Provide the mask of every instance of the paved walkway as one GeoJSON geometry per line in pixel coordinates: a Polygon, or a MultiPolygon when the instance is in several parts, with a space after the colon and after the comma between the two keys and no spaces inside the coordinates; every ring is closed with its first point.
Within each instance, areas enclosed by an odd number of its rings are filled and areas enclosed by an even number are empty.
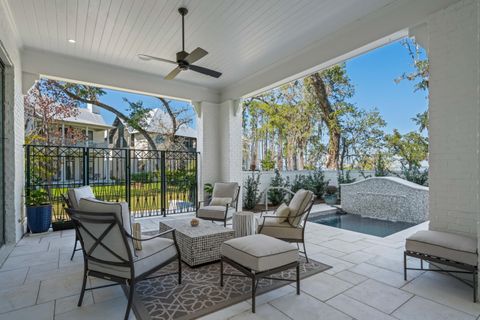
{"type": "MultiPolygon", "coordinates": [[[[300,320],[317,319],[333,320],[354,319],[362,320],[391,319],[412,320],[479,319],[480,305],[472,302],[472,289],[451,277],[436,273],[410,272],[408,281],[403,281],[403,248],[405,238],[414,231],[427,228],[427,222],[385,238],[376,237],[308,222],[306,235],[309,257],[334,267],[326,272],[311,277],[302,282],[302,292],[300,296],[295,295],[293,286],[287,286],[258,297],[257,314],[250,314],[250,302],[246,301],[207,316],[201,319],[272,319],[279,320],[296,319],[300,320]]],[[[83,264],[82,257],[78,253],[73,261],[69,260],[75,235],[72,230],[64,231],[24,237],[9,254],[0,269],[0,319],[57,319],[122,319],[127,300],[119,287],[105,288],[86,293],[83,307],[76,306],[80,290],[83,264]]],[[[144,230],[157,230],[159,218],[140,219],[144,230]]],[[[90,284],[97,284],[98,280],[91,279],[90,284]]],[[[419,264],[412,260],[412,265],[419,264]]]]}

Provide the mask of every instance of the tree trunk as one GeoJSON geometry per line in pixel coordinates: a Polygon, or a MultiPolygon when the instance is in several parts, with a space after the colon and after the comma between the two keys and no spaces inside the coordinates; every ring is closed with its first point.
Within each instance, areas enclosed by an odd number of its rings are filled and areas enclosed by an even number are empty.
{"type": "Polygon", "coordinates": [[[279,171],[283,171],[283,137],[281,133],[279,132],[278,132],[277,151],[277,168],[279,171]]]}
{"type": "Polygon", "coordinates": [[[322,119],[326,124],[329,134],[329,138],[326,167],[329,169],[336,169],[338,163],[340,135],[340,128],[338,119],[334,112],[334,110],[328,99],[328,95],[324,81],[319,73],[316,73],[310,76],[311,82],[313,86],[316,99],[321,112],[320,112],[322,119]]]}
{"type": "Polygon", "coordinates": [[[339,129],[338,127],[334,127],[330,129],[329,128],[330,133],[329,137],[329,141],[327,154],[327,158],[326,167],[330,169],[337,169],[339,157],[339,148],[340,134],[339,129]]]}

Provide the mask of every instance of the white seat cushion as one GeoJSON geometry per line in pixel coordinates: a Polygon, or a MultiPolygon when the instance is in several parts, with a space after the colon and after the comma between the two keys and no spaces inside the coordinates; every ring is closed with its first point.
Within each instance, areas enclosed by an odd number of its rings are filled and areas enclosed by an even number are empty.
{"type": "Polygon", "coordinates": [[[292,227],[287,221],[280,223],[276,222],[274,218],[265,218],[265,224],[259,226],[259,233],[280,239],[291,240],[297,240],[301,241],[303,238],[303,229],[300,227],[292,227]]]}
{"type": "Polygon", "coordinates": [[[281,240],[260,234],[232,239],[225,242],[221,245],[221,254],[226,257],[245,267],[257,272],[265,271],[279,267],[298,261],[299,256],[297,247],[291,244],[281,240]]]}
{"type": "MultiPolygon", "coordinates": [[[[142,243],[142,250],[137,252],[137,257],[134,257],[134,265],[135,277],[143,274],[155,268],[170,259],[176,256],[177,253],[176,248],[172,239],[164,238],[153,238],[155,239],[144,241],[142,243]]],[[[123,278],[130,279],[131,277],[130,268],[126,267],[113,266],[91,261],[89,263],[89,269],[91,270],[100,272],[123,278]]]]}
{"type": "Polygon", "coordinates": [[[450,233],[428,230],[419,231],[407,238],[406,243],[406,250],[419,253],[430,255],[458,262],[476,266],[478,262],[477,245],[477,240],[474,238],[464,236],[450,233]]]}
{"type": "Polygon", "coordinates": [[[72,209],[78,209],[80,200],[84,198],[88,198],[95,199],[95,196],[91,187],[89,186],[84,186],[78,188],[68,189],[67,193],[70,203],[71,206],[72,204],[72,209]]]}
{"type": "Polygon", "coordinates": [[[164,238],[156,238],[149,240],[142,242],[142,250],[137,252],[137,257],[134,258],[135,276],[138,276],[162,264],[168,260],[176,256],[177,252],[176,248],[172,239],[164,238]]]}
{"type": "MultiPolygon", "coordinates": [[[[225,217],[226,206],[205,206],[205,207],[199,208],[197,213],[197,217],[199,218],[206,219],[224,219],[225,217]]],[[[231,209],[228,210],[227,215],[227,219],[231,217],[235,211],[232,207],[231,209]]]]}

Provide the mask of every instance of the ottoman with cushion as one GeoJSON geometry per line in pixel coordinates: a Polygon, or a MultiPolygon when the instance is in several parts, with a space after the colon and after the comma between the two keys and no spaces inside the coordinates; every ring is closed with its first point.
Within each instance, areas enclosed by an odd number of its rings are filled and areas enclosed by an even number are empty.
{"type": "Polygon", "coordinates": [[[467,283],[469,285],[473,286],[474,292],[474,301],[476,301],[476,287],[478,267],[478,263],[477,240],[474,238],[451,233],[429,230],[422,230],[408,237],[406,241],[404,256],[404,277],[407,281],[407,270],[421,270],[454,273],[467,273],[473,275],[473,284],[467,283]],[[432,269],[423,269],[423,260],[449,266],[456,268],[456,270],[432,269]],[[421,260],[421,268],[407,268],[407,256],[411,256],[421,260]]]}
{"type": "Polygon", "coordinates": [[[223,276],[239,276],[232,274],[224,274],[223,269],[223,262],[227,263],[247,276],[251,278],[252,284],[252,312],[255,313],[255,299],[257,283],[260,279],[290,268],[296,268],[296,280],[279,278],[275,278],[276,280],[291,281],[296,281],[297,291],[300,295],[299,253],[297,247],[287,242],[266,235],[258,234],[237,238],[224,242],[221,247],[221,258],[220,285],[223,286],[223,276]]]}

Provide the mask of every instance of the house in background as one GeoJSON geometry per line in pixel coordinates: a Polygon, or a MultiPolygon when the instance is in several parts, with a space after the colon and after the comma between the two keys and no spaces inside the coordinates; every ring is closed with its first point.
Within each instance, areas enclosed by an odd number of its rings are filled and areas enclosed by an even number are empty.
{"type": "MultiPolygon", "coordinates": [[[[53,128],[50,128],[51,132],[55,132],[54,136],[49,138],[48,144],[65,146],[88,147],[108,147],[108,139],[107,141],[109,130],[113,128],[106,123],[97,106],[87,104],[86,108],[78,108],[78,114],[71,117],[61,118],[55,119],[54,125],[52,123],[53,128]]],[[[36,126],[41,119],[37,118],[25,119],[25,129],[26,133],[34,131],[36,126]]],[[[43,143],[39,141],[38,143],[43,143]]]]}
{"type": "Polygon", "coordinates": [[[112,127],[106,123],[97,106],[89,104],[87,104],[87,108],[79,108],[79,114],[74,117],[71,117],[60,120],[62,133],[61,144],[67,146],[75,146],[96,147],[100,148],[104,147],[108,147],[108,134],[112,127]],[[80,141],[77,139],[71,139],[68,134],[69,128],[79,129],[82,131],[85,141],[80,141]]]}
{"type": "MultiPolygon", "coordinates": [[[[130,126],[118,117],[116,117],[112,125],[113,128],[110,130],[108,139],[111,147],[116,148],[125,148],[140,149],[144,150],[149,149],[148,143],[144,136],[135,129],[130,126]]],[[[144,128],[150,135],[154,141],[158,150],[166,150],[165,140],[171,130],[172,126],[172,121],[170,117],[166,112],[159,108],[151,110],[148,119],[144,128]]],[[[196,151],[197,145],[197,130],[187,125],[183,125],[178,128],[175,136],[184,148],[185,151],[196,151]]]]}

